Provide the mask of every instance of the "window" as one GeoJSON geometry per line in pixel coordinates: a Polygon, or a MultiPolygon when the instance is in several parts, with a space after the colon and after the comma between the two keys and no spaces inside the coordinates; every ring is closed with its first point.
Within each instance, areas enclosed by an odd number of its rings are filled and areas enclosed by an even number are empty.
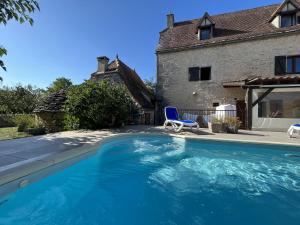
{"type": "Polygon", "coordinates": [[[264,118],[268,117],[267,114],[267,102],[262,102],[258,103],[258,117],[260,118],[264,118]]]}
{"type": "Polygon", "coordinates": [[[210,80],[211,78],[211,67],[205,67],[201,68],[201,80],[205,81],[206,80],[210,80]]]}
{"type": "Polygon", "coordinates": [[[295,74],[300,73],[300,56],[289,56],[291,57],[287,57],[287,74],[295,74]]]}
{"type": "Polygon", "coordinates": [[[287,58],[287,73],[293,73],[293,58],[289,57],[291,58],[287,58]]]}
{"type": "MultiPolygon", "coordinates": [[[[295,91],[291,92],[284,89],[278,89],[274,92],[272,92],[263,99],[263,101],[258,104],[258,117],[261,118],[299,118],[300,116],[300,93],[299,91],[295,91]]],[[[257,96],[261,96],[264,92],[265,91],[259,91],[257,96]]]]}
{"type": "Polygon", "coordinates": [[[300,24],[300,16],[298,16],[297,21],[298,24],[300,24]]]}
{"type": "MultiPolygon", "coordinates": [[[[280,99],[279,99],[271,100],[267,98],[266,97],[267,101],[261,102],[258,105],[258,117],[261,118],[282,118],[283,116],[283,101],[280,99]]],[[[275,94],[273,94],[269,97],[272,99],[274,95],[275,96],[279,96],[277,98],[281,95],[275,94]]]]}
{"type": "Polygon", "coordinates": [[[200,40],[206,40],[211,38],[211,27],[209,26],[210,27],[202,28],[200,30],[200,40]]]}
{"type": "Polygon", "coordinates": [[[197,81],[201,80],[202,81],[206,81],[211,79],[211,67],[205,67],[201,68],[197,67],[193,67],[189,68],[189,81],[197,81]]]}
{"type": "Polygon", "coordinates": [[[296,57],[295,60],[295,71],[296,73],[300,73],[300,57],[296,57]]]}
{"type": "Polygon", "coordinates": [[[270,99],[269,104],[271,115],[269,115],[273,118],[282,118],[283,110],[283,100],[281,99],[277,99],[275,100],[271,100],[270,99]]]}
{"type": "Polygon", "coordinates": [[[189,81],[199,81],[200,76],[199,71],[200,73],[200,68],[198,67],[192,67],[190,68],[189,69],[189,81]]]}
{"type": "Polygon", "coordinates": [[[286,73],[286,56],[276,56],[275,59],[275,75],[285,75],[286,73]]]}
{"type": "Polygon", "coordinates": [[[218,107],[219,105],[219,103],[215,103],[217,102],[213,103],[213,107],[218,107]]]}
{"type": "Polygon", "coordinates": [[[285,14],[287,15],[282,15],[281,18],[281,27],[288,27],[296,25],[296,14],[285,14]]]}
{"type": "Polygon", "coordinates": [[[276,56],[275,59],[275,75],[279,75],[294,74],[300,74],[300,56],[276,56]]]}

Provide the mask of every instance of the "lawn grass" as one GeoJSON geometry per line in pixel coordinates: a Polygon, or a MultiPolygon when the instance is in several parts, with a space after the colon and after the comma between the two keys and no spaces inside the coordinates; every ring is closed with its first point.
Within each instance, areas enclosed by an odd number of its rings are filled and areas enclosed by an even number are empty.
{"type": "Polygon", "coordinates": [[[21,138],[32,136],[27,133],[23,132],[19,132],[17,131],[17,127],[8,127],[6,128],[0,128],[0,141],[3,140],[8,140],[12,139],[21,138]]]}

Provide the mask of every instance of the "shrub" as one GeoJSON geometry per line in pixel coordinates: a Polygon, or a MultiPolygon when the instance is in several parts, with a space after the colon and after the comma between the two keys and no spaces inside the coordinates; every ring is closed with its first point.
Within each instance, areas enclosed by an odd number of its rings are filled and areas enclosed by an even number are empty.
{"type": "Polygon", "coordinates": [[[36,120],[34,115],[29,115],[23,114],[25,115],[15,115],[13,119],[14,122],[17,127],[18,125],[18,132],[22,132],[26,131],[27,128],[32,128],[36,126],[36,120]]]}
{"type": "Polygon", "coordinates": [[[79,119],[75,116],[68,114],[67,113],[64,117],[64,130],[75,130],[79,129],[80,123],[79,119]]]}
{"type": "Polygon", "coordinates": [[[13,118],[14,123],[18,128],[18,132],[26,132],[32,135],[36,135],[43,134],[45,133],[45,129],[44,126],[41,121],[36,118],[35,115],[29,115],[23,114],[25,115],[14,115],[13,118]]]}
{"type": "Polygon", "coordinates": [[[45,127],[36,127],[34,128],[28,128],[25,130],[28,134],[35,135],[42,135],[46,133],[46,131],[45,127]]]}
{"type": "Polygon", "coordinates": [[[66,114],[64,122],[67,129],[81,128],[84,129],[99,129],[112,126],[119,126],[123,123],[126,123],[129,117],[129,113],[134,104],[125,87],[121,85],[113,85],[104,81],[99,82],[87,81],[80,85],[73,86],[68,90],[66,103],[65,104],[65,112],[66,114]]]}
{"type": "Polygon", "coordinates": [[[17,131],[20,132],[25,132],[26,128],[27,129],[28,126],[29,125],[24,122],[21,122],[18,126],[18,127],[17,131]]]}
{"type": "Polygon", "coordinates": [[[16,126],[15,122],[14,121],[14,115],[2,114],[0,114],[0,127],[12,127],[16,126]]]}
{"type": "Polygon", "coordinates": [[[239,119],[236,117],[226,117],[224,121],[224,123],[228,124],[228,126],[235,126],[239,128],[241,123],[239,119]]]}
{"type": "Polygon", "coordinates": [[[219,124],[221,124],[223,122],[222,119],[215,117],[212,118],[212,123],[219,124]]]}

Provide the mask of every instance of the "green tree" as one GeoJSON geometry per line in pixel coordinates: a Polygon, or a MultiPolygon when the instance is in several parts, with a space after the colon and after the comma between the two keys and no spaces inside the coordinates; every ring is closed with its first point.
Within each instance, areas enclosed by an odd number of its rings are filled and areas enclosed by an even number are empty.
{"type": "Polygon", "coordinates": [[[33,113],[33,111],[40,102],[45,93],[43,89],[35,88],[30,85],[25,86],[19,85],[18,85],[14,87],[2,87],[0,90],[0,114],[28,114],[33,113]]]}
{"type": "MultiPolygon", "coordinates": [[[[32,26],[33,24],[33,19],[28,15],[34,12],[35,10],[39,10],[39,5],[37,1],[35,0],[1,0],[0,3],[0,24],[2,24],[6,25],[9,20],[15,20],[22,24],[26,21],[28,21],[32,26]]],[[[0,57],[1,58],[5,55],[7,55],[7,51],[4,47],[0,45],[0,57]]],[[[6,72],[6,68],[3,61],[0,58],[0,66],[6,72]]],[[[2,80],[1,76],[0,80],[2,80]]]]}
{"type": "Polygon", "coordinates": [[[72,86],[67,93],[67,99],[65,105],[66,117],[65,122],[67,128],[72,128],[95,129],[99,129],[111,126],[118,126],[128,121],[130,109],[133,107],[133,102],[126,89],[126,88],[120,85],[113,85],[104,81],[98,82],[87,81],[80,85],[72,86]]]}
{"type": "Polygon", "coordinates": [[[154,94],[157,84],[154,79],[153,77],[149,79],[145,79],[144,82],[147,88],[153,92],[154,94]]]}
{"type": "Polygon", "coordinates": [[[73,85],[71,80],[64,77],[60,77],[56,79],[47,89],[47,91],[49,94],[57,92],[61,90],[62,89],[67,89],[71,86],[73,85]]]}

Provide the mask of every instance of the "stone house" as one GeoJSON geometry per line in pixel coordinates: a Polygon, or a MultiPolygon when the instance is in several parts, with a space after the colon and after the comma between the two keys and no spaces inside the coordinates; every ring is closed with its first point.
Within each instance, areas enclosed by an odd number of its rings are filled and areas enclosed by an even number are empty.
{"type": "Polygon", "coordinates": [[[55,93],[53,93],[44,98],[42,102],[38,105],[34,111],[34,112],[43,122],[45,126],[46,130],[47,133],[51,133],[58,132],[63,130],[64,109],[64,105],[67,97],[66,96],[66,91],[67,90],[63,89],[55,93]]]}
{"type": "Polygon", "coordinates": [[[136,71],[132,69],[120,60],[117,55],[115,60],[109,62],[109,58],[103,56],[97,58],[98,62],[98,70],[91,74],[91,80],[96,81],[106,80],[116,85],[124,85],[127,89],[132,98],[135,103],[135,108],[132,113],[131,118],[131,123],[138,124],[143,124],[147,125],[154,124],[154,93],[148,88],[146,86],[139,76],[136,71]]]}
{"type": "Polygon", "coordinates": [[[167,16],[167,28],[161,32],[158,46],[156,51],[157,59],[157,101],[159,106],[157,112],[157,122],[163,122],[162,108],[167,105],[173,105],[181,109],[191,109],[195,110],[212,109],[221,104],[236,104],[238,117],[245,118],[244,124],[250,129],[275,130],[286,130],[289,125],[298,122],[300,117],[300,0],[286,0],[280,4],[271,5],[262,7],[217,15],[210,15],[206,13],[200,18],[187,21],[175,22],[173,13],[167,16]]]}

